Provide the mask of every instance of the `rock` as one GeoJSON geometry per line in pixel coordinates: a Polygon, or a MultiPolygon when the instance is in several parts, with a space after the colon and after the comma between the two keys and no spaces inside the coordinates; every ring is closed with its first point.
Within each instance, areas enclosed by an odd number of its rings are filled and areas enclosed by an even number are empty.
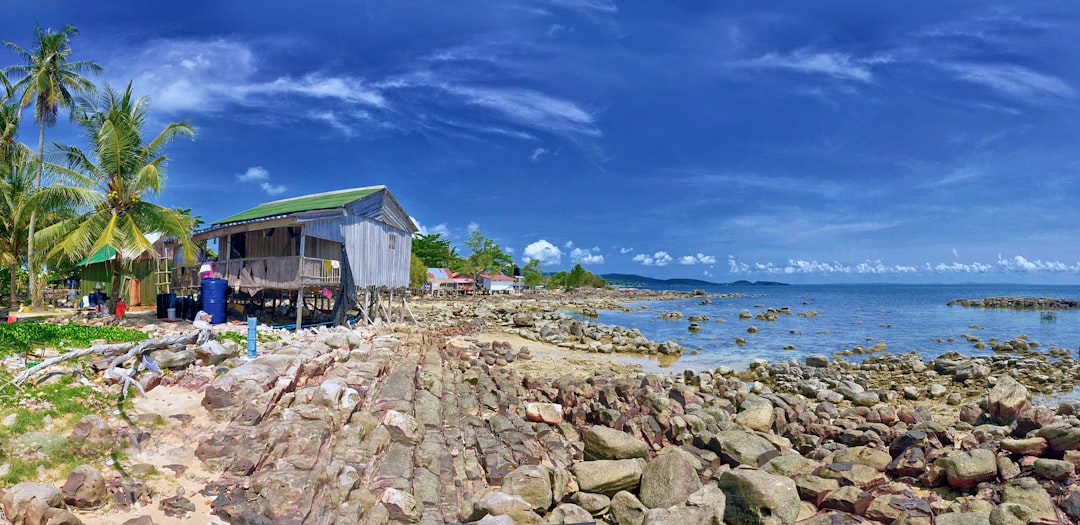
{"type": "Polygon", "coordinates": [[[831,509],[843,512],[852,513],[856,513],[856,505],[863,493],[862,489],[851,485],[843,486],[836,490],[826,494],[820,505],[822,508],[831,509]]]}
{"type": "Polygon", "coordinates": [[[161,369],[171,369],[176,370],[185,368],[195,362],[196,358],[196,352],[191,349],[185,348],[180,350],[162,349],[154,351],[149,354],[157,363],[161,369]]]}
{"type": "Polygon", "coordinates": [[[708,449],[719,454],[726,463],[732,466],[746,465],[757,466],[757,459],[767,452],[774,452],[776,449],[771,442],[756,434],[740,430],[719,431],[707,444],[708,449]]]}
{"type": "Polygon", "coordinates": [[[934,525],[989,525],[989,519],[985,516],[979,514],[967,512],[956,512],[937,515],[934,520],[934,525]]]}
{"type": "Polygon", "coordinates": [[[1080,450],[1080,426],[1075,426],[1067,421],[1060,421],[1048,425],[1038,430],[1036,435],[1045,439],[1050,450],[1059,454],[1069,450],[1080,450]]]}
{"type": "Polygon", "coordinates": [[[799,454],[792,451],[791,453],[783,453],[771,459],[760,467],[762,470],[773,475],[779,475],[789,477],[794,477],[798,475],[809,474],[822,465],[818,462],[804,457],[799,454]]]}
{"type": "Polygon", "coordinates": [[[820,354],[812,354],[805,357],[805,364],[810,367],[819,368],[824,368],[828,367],[829,359],[827,356],[820,354]]]}
{"type": "Polygon", "coordinates": [[[201,362],[207,365],[215,366],[229,358],[235,356],[238,352],[230,350],[220,342],[214,340],[210,340],[199,346],[194,350],[196,358],[201,362]]]}
{"type": "MultiPolygon", "coordinates": [[[[532,505],[519,496],[514,496],[501,492],[495,492],[477,502],[476,508],[495,516],[508,516],[517,520],[517,517],[535,515],[532,511],[532,505]]],[[[399,492],[397,489],[387,489],[399,492]]]]}
{"type": "Polygon", "coordinates": [[[902,394],[905,399],[912,400],[918,400],[921,396],[921,391],[918,387],[912,386],[906,386],[902,388],[902,394]]]}
{"type": "Polygon", "coordinates": [[[828,479],[813,475],[802,475],[795,478],[796,487],[800,498],[820,506],[823,499],[830,493],[840,488],[839,481],[834,479],[828,479]]]}
{"type": "Polygon", "coordinates": [[[111,447],[114,441],[113,433],[107,422],[99,416],[93,414],[89,414],[80,419],[76,424],[68,438],[73,443],[79,445],[87,445],[100,448],[111,447]]]}
{"type": "Polygon", "coordinates": [[[563,421],[563,405],[555,403],[548,403],[530,402],[526,404],[526,419],[535,422],[541,422],[549,424],[556,425],[563,421]]]}
{"type": "Polygon", "coordinates": [[[8,520],[15,524],[37,525],[47,523],[43,518],[47,510],[63,506],[63,496],[60,490],[53,486],[38,483],[21,482],[7,489],[3,494],[2,503],[4,513],[8,520]]]}
{"type": "Polygon", "coordinates": [[[1025,455],[1040,456],[1047,448],[1047,443],[1045,438],[1036,436],[1031,438],[1023,439],[1016,439],[1008,438],[1000,440],[1000,447],[1008,452],[1025,455]]]}
{"type": "Polygon", "coordinates": [[[962,489],[969,489],[982,482],[995,479],[997,472],[996,456],[992,451],[985,449],[976,449],[970,451],[953,455],[943,460],[943,465],[950,486],[962,489]]]}
{"type": "Polygon", "coordinates": [[[121,525],[155,525],[154,521],[149,515],[143,515],[138,517],[129,519],[124,521],[121,525]]]}
{"type": "Polygon", "coordinates": [[[1048,493],[1038,483],[1034,478],[1024,477],[1007,482],[1002,486],[1001,499],[1002,503],[1014,503],[1026,506],[1032,510],[1036,519],[1054,520],[1056,514],[1053,503],[1048,493]]]}
{"type": "Polygon", "coordinates": [[[206,389],[201,403],[204,408],[211,410],[234,406],[242,406],[269,390],[278,377],[278,371],[266,364],[251,362],[231,369],[223,375],[215,379],[206,389]]]}
{"type": "Polygon", "coordinates": [[[1027,525],[1034,516],[1033,511],[1026,506],[1014,503],[1002,503],[993,509],[989,517],[989,521],[991,525],[1027,525]]]}
{"type": "Polygon", "coordinates": [[[726,497],[723,491],[718,488],[715,484],[710,483],[703,486],[689,496],[685,502],[688,506],[711,510],[708,516],[702,516],[708,518],[698,523],[713,523],[718,524],[723,521],[726,503],[726,497]]]}
{"type": "Polygon", "coordinates": [[[614,494],[623,490],[629,490],[637,488],[640,482],[643,470],[642,465],[645,461],[638,459],[625,459],[621,460],[600,460],[576,462],[571,468],[580,489],[584,491],[605,494],[614,494]]]}
{"type": "Polygon", "coordinates": [[[79,465],[69,475],[62,488],[65,503],[80,509],[96,507],[104,503],[108,495],[103,476],[97,469],[90,465],[79,465]]]}
{"type": "Polygon", "coordinates": [[[1057,481],[1061,481],[1066,479],[1074,473],[1075,467],[1072,463],[1061,460],[1043,458],[1039,458],[1035,460],[1033,465],[1035,474],[1046,479],[1057,481]]]}
{"type": "Polygon", "coordinates": [[[879,396],[876,392],[866,391],[858,392],[851,396],[851,400],[853,405],[858,406],[870,407],[877,404],[881,401],[879,396]]]}
{"type": "Polygon", "coordinates": [[[571,501],[587,511],[594,516],[600,516],[607,513],[610,508],[611,502],[611,498],[601,494],[590,493],[579,491],[571,495],[571,501]]]}
{"type": "Polygon", "coordinates": [[[419,442],[423,436],[418,423],[414,417],[409,414],[393,410],[388,410],[382,418],[381,423],[389,432],[391,437],[394,441],[411,444],[415,444],[419,442]]]}
{"type": "Polygon", "coordinates": [[[564,524],[590,523],[593,522],[591,514],[580,506],[572,503],[562,503],[555,508],[545,519],[545,523],[564,524]]]}
{"type": "Polygon", "coordinates": [[[1080,491],[1073,490],[1061,502],[1061,507],[1065,514],[1074,520],[1074,522],[1080,522],[1080,491]]]}
{"type": "Polygon", "coordinates": [[[752,430],[763,432],[767,432],[771,429],[774,419],[773,405],[769,400],[759,396],[751,395],[745,398],[739,406],[739,411],[735,416],[735,422],[752,430]]]}
{"type": "Polygon", "coordinates": [[[627,491],[620,491],[611,498],[610,511],[615,523],[629,525],[639,525],[643,523],[645,515],[649,509],[642,504],[633,494],[627,491]]]}
{"type": "Polygon", "coordinates": [[[652,509],[664,508],[684,503],[689,496],[701,488],[702,484],[694,467],[682,453],[674,450],[657,456],[644,467],[642,474],[639,491],[639,499],[646,506],[652,509]]]}
{"type": "Polygon", "coordinates": [[[943,396],[948,393],[947,389],[942,385],[936,383],[929,385],[928,390],[929,396],[935,398],[943,396]]]}
{"type": "Polygon", "coordinates": [[[649,447],[643,440],[621,431],[599,425],[595,425],[585,430],[583,434],[584,448],[584,459],[589,460],[614,460],[636,458],[647,458],[649,454],[649,447]]]}
{"type": "Polygon", "coordinates": [[[871,485],[875,485],[884,480],[884,476],[876,469],[867,465],[848,461],[829,464],[818,470],[817,475],[824,478],[831,479],[835,479],[846,485],[852,485],[858,487],[865,487],[871,485]]]}
{"type": "Polygon", "coordinates": [[[550,468],[538,465],[526,465],[509,472],[503,479],[501,490],[510,495],[520,497],[532,505],[532,509],[545,511],[550,508],[553,502],[553,493],[550,468]]]}
{"type": "Polygon", "coordinates": [[[749,525],[792,525],[798,517],[800,510],[800,501],[794,481],[786,477],[772,475],[756,470],[736,469],[722,473],[717,484],[726,496],[725,522],[749,525]]]}
{"type": "Polygon", "coordinates": [[[514,325],[518,327],[530,327],[534,326],[535,322],[534,317],[530,314],[522,313],[514,315],[513,320],[514,325]]]}
{"type": "Polygon", "coordinates": [[[1008,425],[1014,422],[1022,411],[1029,406],[1029,396],[1027,388],[1008,375],[1004,375],[998,378],[997,384],[991,389],[988,398],[987,410],[992,421],[998,424],[1008,425]]]}

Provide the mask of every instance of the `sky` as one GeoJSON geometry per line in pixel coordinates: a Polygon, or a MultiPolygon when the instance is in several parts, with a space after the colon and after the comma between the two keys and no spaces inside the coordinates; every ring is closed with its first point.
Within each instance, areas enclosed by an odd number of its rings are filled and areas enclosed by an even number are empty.
{"type": "MultiPolygon", "coordinates": [[[[385,184],[424,233],[442,233],[465,254],[464,240],[474,228],[499,243],[520,263],[538,258],[547,272],[582,264],[588,271],[727,282],[744,279],[805,283],[886,282],[1000,282],[1080,284],[1080,4],[1073,1],[756,2],[579,0],[283,2],[259,0],[161,2],[52,0],[9,3],[0,22],[0,39],[31,47],[35,22],[47,28],[77,27],[71,60],[93,60],[106,69],[97,84],[132,87],[151,104],[149,134],[184,119],[197,129],[195,140],[179,139],[169,146],[168,182],[157,203],[191,209],[210,223],[263,202],[337,189],[385,184]]],[[[46,132],[46,141],[81,145],[81,134],[64,120],[46,132]]],[[[37,129],[26,123],[19,138],[36,146],[37,129]]],[[[16,54],[0,48],[0,65],[16,64],[16,54]]]]}

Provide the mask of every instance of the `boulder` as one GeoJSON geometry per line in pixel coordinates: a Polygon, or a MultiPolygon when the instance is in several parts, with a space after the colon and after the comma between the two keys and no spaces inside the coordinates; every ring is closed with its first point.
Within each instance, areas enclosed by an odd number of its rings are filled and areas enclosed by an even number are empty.
{"type": "Polygon", "coordinates": [[[210,340],[195,348],[195,356],[201,362],[207,365],[217,365],[229,358],[235,356],[238,352],[229,350],[226,346],[219,342],[214,340],[210,340]]]}
{"type": "Polygon", "coordinates": [[[18,524],[36,525],[46,523],[45,515],[47,511],[63,505],[63,496],[60,490],[53,486],[39,483],[23,482],[6,489],[1,500],[5,517],[13,523],[18,524]]]}
{"type": "Polygon", "coordinates": [[[760,432],[768,432],[771,428],[775,418],[772,402],[762,397],[754,395],[750,395],[745,398],[739,406],[739,411],[735,416],[735,422],[752,430],[760,432]]]}
{"type": "Polygon", "coordinates": [[[266,364],[251,362],[231,369],[223,375],[217,378],[206,388],[201,405],[208,410],[240,405],[249,402],[270,389],[278,377],[278,372],[272,367],[266,364]]]}
{"type": "Polygon", "coordinates": [[[546,518],[544,523],[567,524],[592,523],[594,518],[587,510],[573,503],[560,503],[546,518]]]}
{"type": "Polygon", "coordinates": [[[935,525],[990,525],[988,517],[980,514],[968,512],[956,512],[937,515],[934,520],[935,525]]]}
{"type": "Polygon", "coordinates": [[[62,488],[65,503],[80,509],[96,507],[104,503],[108,495],[104,478],[98,470],[90,465],[80,465],[70,473],[62,488]]]}
{"type": "Polygon", "coordinates": [[[621,460],[601,460],[576,462],[571,469],[578,483],[580,490],[608,495],[624,490],[636,489],[640,484],[644,461],[640,459],[625,459],[621,460]]]}
{"type": "Polygon", "coordinates": [[[992,421],[998,424],[1009,425],[1015,421],[1023,410],[1030,406],[1028,389],[1009,375],[1002,375],[989,393],[987,410],[992,421]]]}
{"type": "Polygon", "coordinates": [[[800,501],[794,481],[787,477],[775,476],[758,470],[736,469],[722,473],[717,484],[726,496],[725,522],[749,525],[792,525],[798,517],[800,510],[800,501]]]}
{"type": "Polygon", "coordinates": [[[639,525],[643,523],[645,515],[650,510],[643,504],[631,493],[627,491],[620,491],[611,498],[610,511],[615,523],[629,525],[639,525]]]}
{"type": "Polygon", "coordinates": [[[1026,506],[1034,512],[1034,519],[1056,520],[1056,512],[1050,496],[1039,484],[1034,478],[1025,477],[1015,479],[1004,484],[1001,493],[1001,502],[1006,503],[1014,503],[1026,506]]]}
{"type": "Polygon", "coordinates": [[[550,508],[553,502],[552,475],[549,467],[537,465],[526,465],[509,472],[503,479],[501,491],[514,496],[518,496],[531,504],[534,510],[539,509],[545,511],[550,508]]]}
{"type": "Polygon", "coordinates": [[[771,442],[757,434],[741,430],[719,431],[706,445],[708,449],[720,455],[724,462],[732,466],[746,465],[757,466],[759,457],[766,452],[773,452],[777,449],[771,442]]]}
{"type": "Polygon", "coordinates": [[[810,367],[819,368],[824,368],[828,367],[829,359],[827,356],[820,354],[812,354],[805,357],[805,364],[810,367]]]}
{"type": "Polygon", "coordinates": [[[639,499],[643,504],[652,509],[666,508],[684,503],[690,495],[700,489],[702,485],[694,467],[683,454],[673,450],[668,453],[659,455],[647,464],[643,469],[639,492],[639,499]]]}
{"type": "Polygon", "coordinates": [[[991,525],[1027,525],[1034,516],[1033,511],[1026,506],[1014,503],[1002,503],[994,508],[991,512],[989,519],[991,525]]]}
{"type": "Polygon", "coordinates": [[[997,473],[996,455],[991,451],[986,449],[977,449],[953,455],[943,460],[943,466],[950,486],[961,489],[969,489],[981,482],[995,480],[997,473]]]}
{"type": "Polygon", "coordinates": [[[1035,459],[1033,466],[1035,474],[1043,478],[1056,481],[1061,481],[1066,479],[1074,473],[1075,467],[1073,464],[1067,461],[1044,458],[1035,459]]]}
{"type": "Polygon", "coordinates": [[[584,459],[589,460],[615,460],[637,458],[647,458],[649,454],[649,447],[644,441],[625,432],[599,425],[595,425],[586,429],[583,434],[584,448],[584,459]]]}
{"type": "Polygon", "coordinates": [[[560,424],[563,420],[562,414],[563,408],[561,404],[551,403],[530,402],[525,405],[526,411],[526,419],[533,422],[541,422],[554,425],[560,424]]]}
{"type": "Polygon", "coordinates": [[[157,364],[161,369],[183,369],[195,362],[196,358],[196,352],[192,349],[186,348],[175,350],[167,348],[154,351],[150,354],[157,364]]]}
{"type": "Polygon", "coordinates": [[[89,414],[81,418],[74,427],[68,438],[73,443],[79,445],[88,445],[92,447],[112,447],[114,439],[112,430],[107,422],[99,416],[93,414],[89,414]]]}

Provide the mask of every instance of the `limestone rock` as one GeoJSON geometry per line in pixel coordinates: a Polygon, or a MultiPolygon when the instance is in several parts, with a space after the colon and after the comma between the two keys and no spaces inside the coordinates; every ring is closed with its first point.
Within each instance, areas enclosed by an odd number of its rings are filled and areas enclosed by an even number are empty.
{"type": "Polygon", "coordinates": [[[210,340],[195,349],[195,355],[198,360],[207,365],[217,365],[229,358],[238,354],[235,348],[232,351],[220,342],[214,340],[210,340]]]}
{"type": "Polygon", "coordinates": [[[22,482],[9,488],[3,493],[2,504],[5,517],[13,523],[23,523],[36,525],[46,523],[44,516],[47,510],[63,505],[63,496],[60,490],[53,486],[30,482],[22,482]]]}
{"type": "Polygon", "coordinates": [[[90,465],[80,465],[70,473],[62,488],[65,503],[78,508],[89,508],[96,507],[104,503],[108,495],[104,478],[98,470],[90,465]]]}
{"type": "Polygon", "coordinates": [[[943,465],[950,486],[962,489],[969,489],[982,482],[995,479],[997,472],[996,456],[992,451],[985,449],[976,449],[971,451],[952,455],[943,461],[943,465]]]}
{"type": "Polygon", "coordinates": [[[625,459],[621,460],[601,460],[577,462],[572,467],[572,471],[578,483],[580,490],[604,494],[614,494],[620,491],[634,489],[639,486],[643,470],[642,466],[643,460],[637,459],[625,459]]]}
{"type": "Polygon", "coordinates": [[[649,447],[644,441],[625,432],[599,425],[595,425],[585,430],[583,434],[584,448],[584,459],[589,460],[617,460],[635,458],[647,458],[649,454],[649,447]]]}
{"type": "Polygon", "coordinates": [[[690,495],[702,487],[701,482],[693,465],[681,454],[676,451],[659,455],[651,461],[647,463],[643,470],[639,492],[639,499],[643,504],[652,509],[665,508],[684,503],[690,495]]]}
{"type": "Polygon", "coordinates": [[[719,479],[718,486],[726,495],[725,520],[729,523],[736,523],[750,525],[792,525],[799,515],[800,503],[797,490],[794,481],[786,477],[772,475],[758,470],[738,469],[724,472],[719,479]]]}
{"type": "Polygon", "coordinates": [[[1027,388],[1008,375],[999,376],[997,383],[991,390],[989,394],[987,407],[990,418],[994,423],[1007,425],[1013,423],[1022,411],[1029,406],[1029,394],[1027,388]]]}
{"type": "Polygon", "coordinates": [[[631,493],[627,491],[619,491],[611,498],[610,511],[615,523],[627,525],[642,525],[645,515],[649,509],[643,504],[631,493]]]}
{"type": "Polygon", "coordinates": [[[518,496],[530,503],[534,509],[545,511],[550,508],[553,502],[553,493],[550,468],[538,465],[526,465],[513,470],[504,477],[501,490],[506,493],[514,496],[518,496]]]}

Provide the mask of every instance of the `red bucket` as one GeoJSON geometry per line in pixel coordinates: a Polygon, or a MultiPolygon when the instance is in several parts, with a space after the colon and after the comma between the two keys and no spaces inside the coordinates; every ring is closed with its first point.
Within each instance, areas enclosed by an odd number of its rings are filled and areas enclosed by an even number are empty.
{"type": "Polygon", "coordinates": [[[126,310],[126,303],[123,301],[118,301],[116,304],[116,314],[118,318],[122,319],[126,310]]]}

